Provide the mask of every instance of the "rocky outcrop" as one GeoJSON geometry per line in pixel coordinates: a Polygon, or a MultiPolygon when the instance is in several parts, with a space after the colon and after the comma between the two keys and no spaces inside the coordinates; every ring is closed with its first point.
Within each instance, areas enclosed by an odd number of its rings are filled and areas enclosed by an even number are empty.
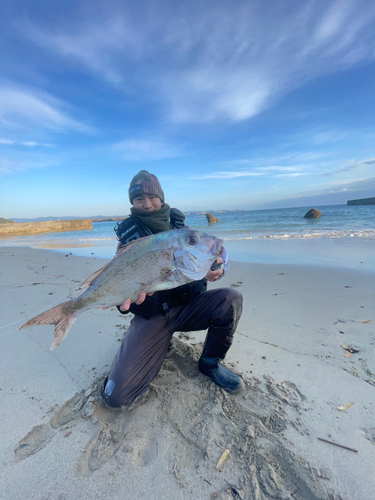
{"type": "Polygon", "coordinates": [[[0,218],[0,224],[5,224],[14,223],[14,221],[9,219],[0,218]]]}
{"type": "Polygon", "coordinates": [[[304,218],[317,218],[321,217],[321,213],[318,209],[314,208],[315,209],[310,209],[304,216],[304,218]]]}
{"type": "Polygon", "coordinates": [[[8,236],[25,235],[49,232],[62,232],[84,230],[93,230],[93,225],[92,220],[86,219],[82,220],[78,219],[76,220],[50,221],[36,222],[24,223],[2,224],[0,227],[0,236],[8,236]]]}
{"type": "Polygon", "coordinates": [[[219,219],[218,219],[212,214],[208,212],[204,215],[206,215],[207,220],[209,224],[216,223],[220,222],[219,221],[219,219]]]}
{"type": "Polygon", "coordinates": [[[375,205],[375,197],[371,197],[373,198],[366,198],[362,199],[350,200],[347,201],[347,205],[375,205]]]}

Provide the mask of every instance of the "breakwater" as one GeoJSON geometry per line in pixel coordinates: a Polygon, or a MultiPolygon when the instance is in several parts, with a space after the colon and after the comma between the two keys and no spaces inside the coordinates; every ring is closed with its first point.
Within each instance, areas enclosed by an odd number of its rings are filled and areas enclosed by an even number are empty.
{"type": "Polygon", "coordinates": [[[11,236],[26,235],[51,232],[63,232],[87,230],[93,230],[93,225],[92,220],[88,219],[79,219],[75,220],[49,221],[38,222],[18,223],[8,223],[0,225],[0,236],[11,236]]]}
{"type": "Polygon", "coordinates": [[[347,201],[347,205],[375,205],[375,197],[370,197],[372,198],[368,198],[353,200],[349,200],[347,201]]]}

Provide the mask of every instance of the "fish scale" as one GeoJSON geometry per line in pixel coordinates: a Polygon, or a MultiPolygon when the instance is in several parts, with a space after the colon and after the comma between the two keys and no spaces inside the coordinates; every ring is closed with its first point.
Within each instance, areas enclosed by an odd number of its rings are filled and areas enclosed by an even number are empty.
{"type": "Polygon", "coordinates": [[[136,300],[141,292],[148,293],[152,291],[164,290],[176,287],[186,283],[182,275],[180,280],[176,279],[171,288],[171,282],[166,282],[162,281],[151,290],[150,283],[154,283],[156,279],[160,278],[160,266],[162,257],[164,266],[168,256],[168,261],[170,272],[177,271],[173,263],[173,254],[168,255],[167,252],[157,250],[150,253],[122,268],[113,278],[102,285],[100,282],[93,284],[90,300],[96,299],[98,305],[108,305],[108,298],[111,292],[113,306],[122,303],[124,296],[132,300],[136,300]],[[116,294],[113,294],[113,289],[116,289],[116,294]],[[104,303],[100,300],[104,298],[104,303]]]}

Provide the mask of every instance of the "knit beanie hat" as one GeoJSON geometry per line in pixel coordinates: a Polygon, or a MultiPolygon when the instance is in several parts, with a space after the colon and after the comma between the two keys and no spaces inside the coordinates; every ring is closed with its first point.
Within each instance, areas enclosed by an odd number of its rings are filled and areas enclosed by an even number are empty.
{"type": "Polygon", "coordinates": [[[164,202],[164,193],[159,182],[158,178],[154,175],[145,170],[141,170],[132,180],[129,187],[129,197],[130,203],[133,203],[133,199],[144,194],[154,195],[160,199],[163,204],[164,202]]]}

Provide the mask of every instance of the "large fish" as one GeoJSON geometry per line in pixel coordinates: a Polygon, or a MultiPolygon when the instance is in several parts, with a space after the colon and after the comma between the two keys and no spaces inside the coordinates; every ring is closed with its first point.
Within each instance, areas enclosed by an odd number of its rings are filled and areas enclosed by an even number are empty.
{"type": "Polygon", "coordinates": [[[130,243],[120,250],[115,258],[101,269],[90,276],[79,288],[87,289],[76,298],[62,303],[31,319],[22,326],[20,330],[31,326],[51,324],[55,325],[54,338],[51,349],[57,347],[64,339],[79,315],[90,308],[100,307],[104,308],[122,304],[127,299],[136,300],[141,292],[149,293],[163,290],[172,289],[195,280],[202,279],[207,273],[214,261],[225,252],[222,245],[223,241],[207,234],[192,230],[171,230],[157,234],[145,237],[130,243]]]}

